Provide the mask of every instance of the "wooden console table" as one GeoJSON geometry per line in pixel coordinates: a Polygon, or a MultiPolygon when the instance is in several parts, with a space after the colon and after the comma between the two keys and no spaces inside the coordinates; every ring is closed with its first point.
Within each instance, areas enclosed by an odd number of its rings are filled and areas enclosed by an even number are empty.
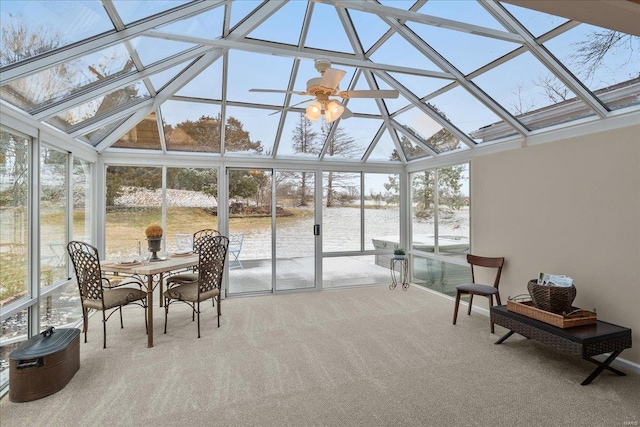
{"type": "Polygon", "coordinates": [[[601,321],[589,325],[563,329],[514,312],[508,311],[506,305],[490,307],[491,322],[511,330],[494,344],[500,344],[515,333],[533,339],[557,349],[576,355],[599,366],[580,384],[585,385],[591,383],[605,368],[621,376],[627,375],[609,365],[623,350],[632,347],[631,329],[601,321]],[[597,361],[591,357],[605,353],[611,353],[604,362],[597,361]]]}

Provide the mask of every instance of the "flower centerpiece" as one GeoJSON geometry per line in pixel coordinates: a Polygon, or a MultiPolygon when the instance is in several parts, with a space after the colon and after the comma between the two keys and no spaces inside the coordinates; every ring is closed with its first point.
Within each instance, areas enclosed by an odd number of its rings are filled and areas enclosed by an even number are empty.
{"type": "Polygon", "coordinates": [[[397,259],[405,259],[406,257],[406,255],[404,249],[400,248],[396,248],[395,250],[394,248],[394,258],[397,259]]]}
{"type": "Polygon", "coordinates": [[[156,224],[153,224],[146,228],[145,233],[147,238],[148,244],[148,249],[152,254],[149,260],[152,261],[158,261],[161,259],[157,256],[157,252],[161,250],[161,245],[163,233],[162,227],[156,224]]]}

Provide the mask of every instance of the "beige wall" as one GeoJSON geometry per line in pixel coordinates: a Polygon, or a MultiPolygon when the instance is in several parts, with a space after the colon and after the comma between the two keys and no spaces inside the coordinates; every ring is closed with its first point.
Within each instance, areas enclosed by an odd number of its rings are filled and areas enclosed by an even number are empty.
{"type": "Polygon", "coordinates": [[[505,304],[508,296],[526,293],[526,282],[540,271],[572,276],[577,290],[574,306],[590,309],[596,308],[599,319],[632,328],[634,348],[623,351],[621,358],[640,364],[640,125],[473,158],[471,166],[472,240],[473,253],[482,255],[507,257],[499,291],[505,304]]]}

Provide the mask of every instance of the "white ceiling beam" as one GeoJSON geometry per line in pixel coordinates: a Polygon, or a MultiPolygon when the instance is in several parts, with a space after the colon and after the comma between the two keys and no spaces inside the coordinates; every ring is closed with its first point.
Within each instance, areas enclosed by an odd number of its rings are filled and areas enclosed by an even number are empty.
{"type": "Polygon", "coordinates": [[[208,0],[206,1],[194,1],[168,12],[131,25],[122,31],[112,31],[73,44],[42,55],[0,68],[0,85],[37,73],[52,67],[103,49],[141,35],[146,31],[156,27],[193,16],[225,4],[230,0],[208,0]]]}
{"type": "Polygon", "coordinates": [[[508,123],[520,133],[526,135],[529,131],[506,110],[477,86],[466,78],[460,71],[451,64],[434,49],[414,33],[410,29],[394,20],[381,16],[379,17],[390,26],[395,29],[397,33],[429,58],[434,63],[455,76],[456,80],[468,91],[503,120],[508,123]]]}
{"type": "MultiPolygon", "coordinates": [[[[197,60],[186,70],[165,87],[157,96],[153,98],[153,103],[148,107],[141,110],[136,113],[117,128],[108,136],[99,143],[96,148],[98,152],[102,152],[118,140],[123,135],[136,125],[154,110],[160,107],[161,104],[168,99],[210,65],[226,53],[227,49],[213,49],[212,51],[204,55],[197,60]]],[[[282,2],[265,2],[258,11],[254,13],[239,24],[228,36],[232,40],[244,37],[260,24],[284,5],[282,2]]]]}
{"type": "Polygon", "coordinates": [[[393,18],[397,20],[413,22],[482,36],[489,37],[495,39],[518,43],[523,43],[523,39],[519,34],[466,23],[412,11],[381,5],[377,3],[367,1],[343,0],[311,0],[317,2],[373,14],[393,18]]]}
{"type": "Polygon", "coordinates": [[[374,73],[392,87],[400,92],[410,103],[433,119],[436,122],[471,148],[475,147],[476,143],[473,141],[463,132],[454,125],[444,118],[430,106],[424,103],[420,102],[420,99],[410,91],[386,73],[378,72],[374,73]]]}
{"type": "Polygon", "coordinates": [[[416,137],[406,129],[402,125],[396,121],[392,119],[391,123],[395,130],[399,132],[404,136],[417,145],[425,151],[432,157],[436,157],[438,154],[434,149],[425,144],[416,137]]]}
{"type": "Polygon", "coordinates": [[[536,58],[541,62],[561,80],[571,91],[591,108],[601,117],[605,117],[608,113],[606,106],[594,95],[562,64],[541,44],[539,44],[526,28],[521,25],[518,21],[514,19],[505,8],[492,0],[483,0],[481,3],[484,8],[502,24],[521,34],[527,47],[536,58]]]}
{"type": "Polygon", "coordinates": [[[148,106],[139,110],[111,133],[96,146],[97,151],[101,152],[117,141],[127,132],[161,105],[165,101],[212,63],[216,61],[224,52],[222,49],[207,53],[197,60],[185,71],[178,76],[161,91],[152,101],[148,106]]]}
{"type": "MultiPolygon", "coordinates": [[[[276,131],[272,156],[276,159],[284,128],[291,103],[292,95],[291,93],[286,93],[284,99],[282,113],[280,116],[278,127],[276,131]]],[[[314,4],[308,1],[299,39],[298,46],[304,46],[308,34],[314,4]]],[[[300,58],[295,58],[293,64],[287,88],[286,91],[293,91],[299,68],[300,62],[300,58]]]]}
{"type": "Polygon", "coordinates": [[[168,33],[155,30],[146,33],[145,36],[177,41],[234,49],[250,52],[274,55],[278,56],[311,59],[316,59],[320,57],[325,57],[331,60],[333,64],[349,66],[359,68],[384,70],[384,71],[400,73],[453,80],[455,78],[451,73],[439,71],[426,70],[389,64],[376,63],[366,60],[356,59],[347,54],[343,56],[330,52],[308,49],[299,49],[295,46],[287,46],[271,42],[252,40],[243,40],[211,39],[168,33]]]}
{"type": "Polygon", "coordinates": [[[181,53],[173,57],[157,63],[141,71],[130,73],[121,77],[112,79],[105,83],[83,91],[79,91],[78,94],[53,104],[48,105],[43,109],[37,110],[31,115],[38,120],[41,120],[89,101],[139,81],[166,70],[174,66],[200,56],[211,50],[209,47],[201,46],[181,53]]]}

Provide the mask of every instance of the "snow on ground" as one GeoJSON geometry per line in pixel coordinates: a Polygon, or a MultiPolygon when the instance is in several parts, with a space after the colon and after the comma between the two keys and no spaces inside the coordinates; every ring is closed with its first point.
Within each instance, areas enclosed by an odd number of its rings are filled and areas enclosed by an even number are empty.
{"type": "MultiPolygon", "coordinates": [[[[169,206],[180,207],[203,207],[208,208],[217,207],[217,201],[215,197],[204,194],[200,192],[184,190],[171,189],[167,189],[167,202],[169,206]]],[[[119,206],[160,206],[162,202],[162,189],[152,190],[145,190],[137,191],[132,188],[126,188],[124,194],[115,199],[115,204],[119,206]]]]}

